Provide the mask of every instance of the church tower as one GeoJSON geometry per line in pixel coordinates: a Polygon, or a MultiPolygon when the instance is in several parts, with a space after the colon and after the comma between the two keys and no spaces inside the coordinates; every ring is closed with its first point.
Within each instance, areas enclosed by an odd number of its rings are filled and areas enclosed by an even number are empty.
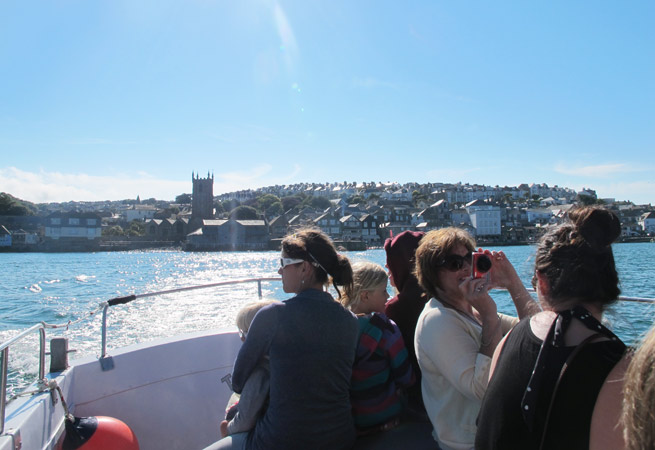
{"type": "Polygon", "coordinates": [[[202,225],[202,220],[214,218],[213,209],[213,192],[214,176],[207,174],[207,178],[201,178],[192,172],[192,180],[193,184],[192,197],[192,215],[191,219],[192,223],[202,225]]]}

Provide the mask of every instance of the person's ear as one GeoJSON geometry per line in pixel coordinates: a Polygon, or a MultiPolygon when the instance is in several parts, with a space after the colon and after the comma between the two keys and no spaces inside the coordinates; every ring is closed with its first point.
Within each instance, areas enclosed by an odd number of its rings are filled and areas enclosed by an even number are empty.
{"type": "Polygon", "coordinates": [[[369,297],[369,291],[365,290],[361,290],[363,291],[360,291],[360,301],[365,303],[368,301],[369,297]]]}
{"type": "Polygon", "coordinates": [[[539,271],[536,271],[537,283],[537,288],[538,292],[542,295],[546,297],[548,297],[550,293],[550,286],[546,276],[539,271]]]}

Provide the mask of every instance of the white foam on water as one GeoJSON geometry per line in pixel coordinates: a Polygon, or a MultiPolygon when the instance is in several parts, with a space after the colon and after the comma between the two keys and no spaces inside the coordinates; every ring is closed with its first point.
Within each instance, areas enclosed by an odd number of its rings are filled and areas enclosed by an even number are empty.
{"type": "Polygon", "coordinates": [[[94,275],[86,275],[82,274],[82,275],[75,276],[75,280],[81,282],[88,282],[96,278],[96,276],[94,275]]]}

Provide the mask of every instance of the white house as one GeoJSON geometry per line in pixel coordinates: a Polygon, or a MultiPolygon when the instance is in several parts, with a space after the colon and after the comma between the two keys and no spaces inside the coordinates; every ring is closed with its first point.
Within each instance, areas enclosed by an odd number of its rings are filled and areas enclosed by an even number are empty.
{"type": "Polygon", "coordinates": [[[362,240],[362,224],[360,220],[354,215],[348,215],[339,219],[341,224],[342,234],[341,233],[343,241],[358,240],[362,240]]]}
{"type": "Polygon", "coordinates": [[[644,232],[649,233],[655,233],[655,212],[649,212],[642,215],[639,220],[639,224],[642,228],[644,232]]]}
{"type": "Polygon", "coordinates": [[[545,208],[539,209],[527,209],[526,212],[528,222],[532,224],[539,223],[543,224],[548,223],[553,215],[553,210],[545,208]]]}
{"type": "Polygon", "coordinates": [[[12,231],[12,245],[35,245],[39,242],[39,238],[37,233],[33,232],[27,232],[22,229],[12,231]]]}
{"type": "Polygon", "coordinates": [[[458,208],[451,211],[451,221],[454,226],[461,226],[462,224],[469,225],[471,224],[471,219],[466,209],[462,208],[458,208]]]}
{"type": "Polygon", "coordinates": [[[12,237],[10,232],[2,225],[0,225],[0,247],[10,247],[12,244],[12,237]]]}
{"type": "Polygon", "coordinates": [[[361,239],[366,242],[367,246],[380,245],[380,238],[378,232],[378,224],[375,217],[370,214],[366,214],[360,218],[361,226],[361,239]]]}
{"type": "Polygon", "coordinates": [[[491,203],[486,203],[479,200],[475,200],[466,205],[466,209],[470,217],[471,223],[476,232],[476,236],[497,236],[501,235],[501,212],[499,206],[491,203]]]}
{"type": "Polygon", "coordinates": [[[334,214],[327,213],[320,216],[314,220],[314,224],[320,228],[324,232],[333,238],[339,238],[341,235],[341,223],[339,219],[334,214]]]}
{"type": "Polygon", "coordinates": [[[135,220],[143,221],[155,218],[154,217],[156,212],[155,206],[151,205],[134,205],[129,208],[123,211],[126,222],[131,222],[135,220]]]}
{"type": "Polygon", "coordinates": [[[45,237],[50,239],[71,238],[86,239],[91,240],[101,237],[101,217],[97,214],[89,212],[80,212],[74,211],[69,213],[59,212],[53,213],[46,217],[45,224],[45,237]]]}

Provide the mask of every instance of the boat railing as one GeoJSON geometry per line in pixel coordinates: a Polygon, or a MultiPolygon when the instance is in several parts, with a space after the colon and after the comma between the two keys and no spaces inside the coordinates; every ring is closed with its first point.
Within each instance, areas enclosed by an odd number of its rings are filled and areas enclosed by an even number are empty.
{"type": "Polygon", "coordinates": [[[0,345],[0,435],[4,435],[5,421],[5,412],[7,401],[9,350],[12,345],[38,330],[39,334],[39,347],[38,392],[48,389],[48,382],[45,376],[45,356],[49,354],[46,350],[46,329],[66,328],[87,319],[102,310],[102,345],[100,359],[103,369],[107,370],[113,366],[111,359],[107,357],[106,349],[107,343],[107,315],[109,307],[128,303],[137,299],[193,290],[248,283],[257,283],[258,297],[263,298],[262,282],[281,281],[281,277],[263,277],[232,280],[214,283],[177,288],[166,290],[141,294],[134,294],[122,297],[117,297],[100,303],[97,308],[74,321],[70,321],[63,324],[49,324],[45,322],[41,322],[23,331],[0,345]]]}
{"type": "MultiPolygon", "coordinates": [[[[655,299],[651,298],[641,297],[619,296],[618,301],[630,302],[639,303],[646,303],[655,304],[655,299]]],[[[528,292],[532,294],[536,294],[536,290],[532,288],[527,288],[528,292]]]]}
{"type": "Polygon", "coordinates": [[[0,436],[4,433],[5,412],[7,387],[8,367],[9,349],[12,344],[22,339],[26,336],[37,330],[39,331],[40,352],[39,353],[39,368],[38,379],[42,381],[45,377],[45,332],[46,324],[42,322],[27,329],[0,345],[0,356],[2,359],[0,366],[0,370],[3,374],[0,378],[0,395],[1,399],[0,408],[0,436]]]}
{"type": "Polygon", "coordinates": [[[128,296],[118,297],[109,300],[103,304],[102,319],[102,334],[101,353],[100,357],[101,361],[106,357],[107,314],[109,307],[128,303],[137,299],[163,295],[193,290],[240,284],[256,282],[258,287],[258,297],[262,299],[262,282],[267,281],[281,281],[281,277],[265,277],[261,278],[252,278],[232,280],[221,282],[199,285],[177,288],[166,290],[141,294],[133,294],[128,296]]]}

